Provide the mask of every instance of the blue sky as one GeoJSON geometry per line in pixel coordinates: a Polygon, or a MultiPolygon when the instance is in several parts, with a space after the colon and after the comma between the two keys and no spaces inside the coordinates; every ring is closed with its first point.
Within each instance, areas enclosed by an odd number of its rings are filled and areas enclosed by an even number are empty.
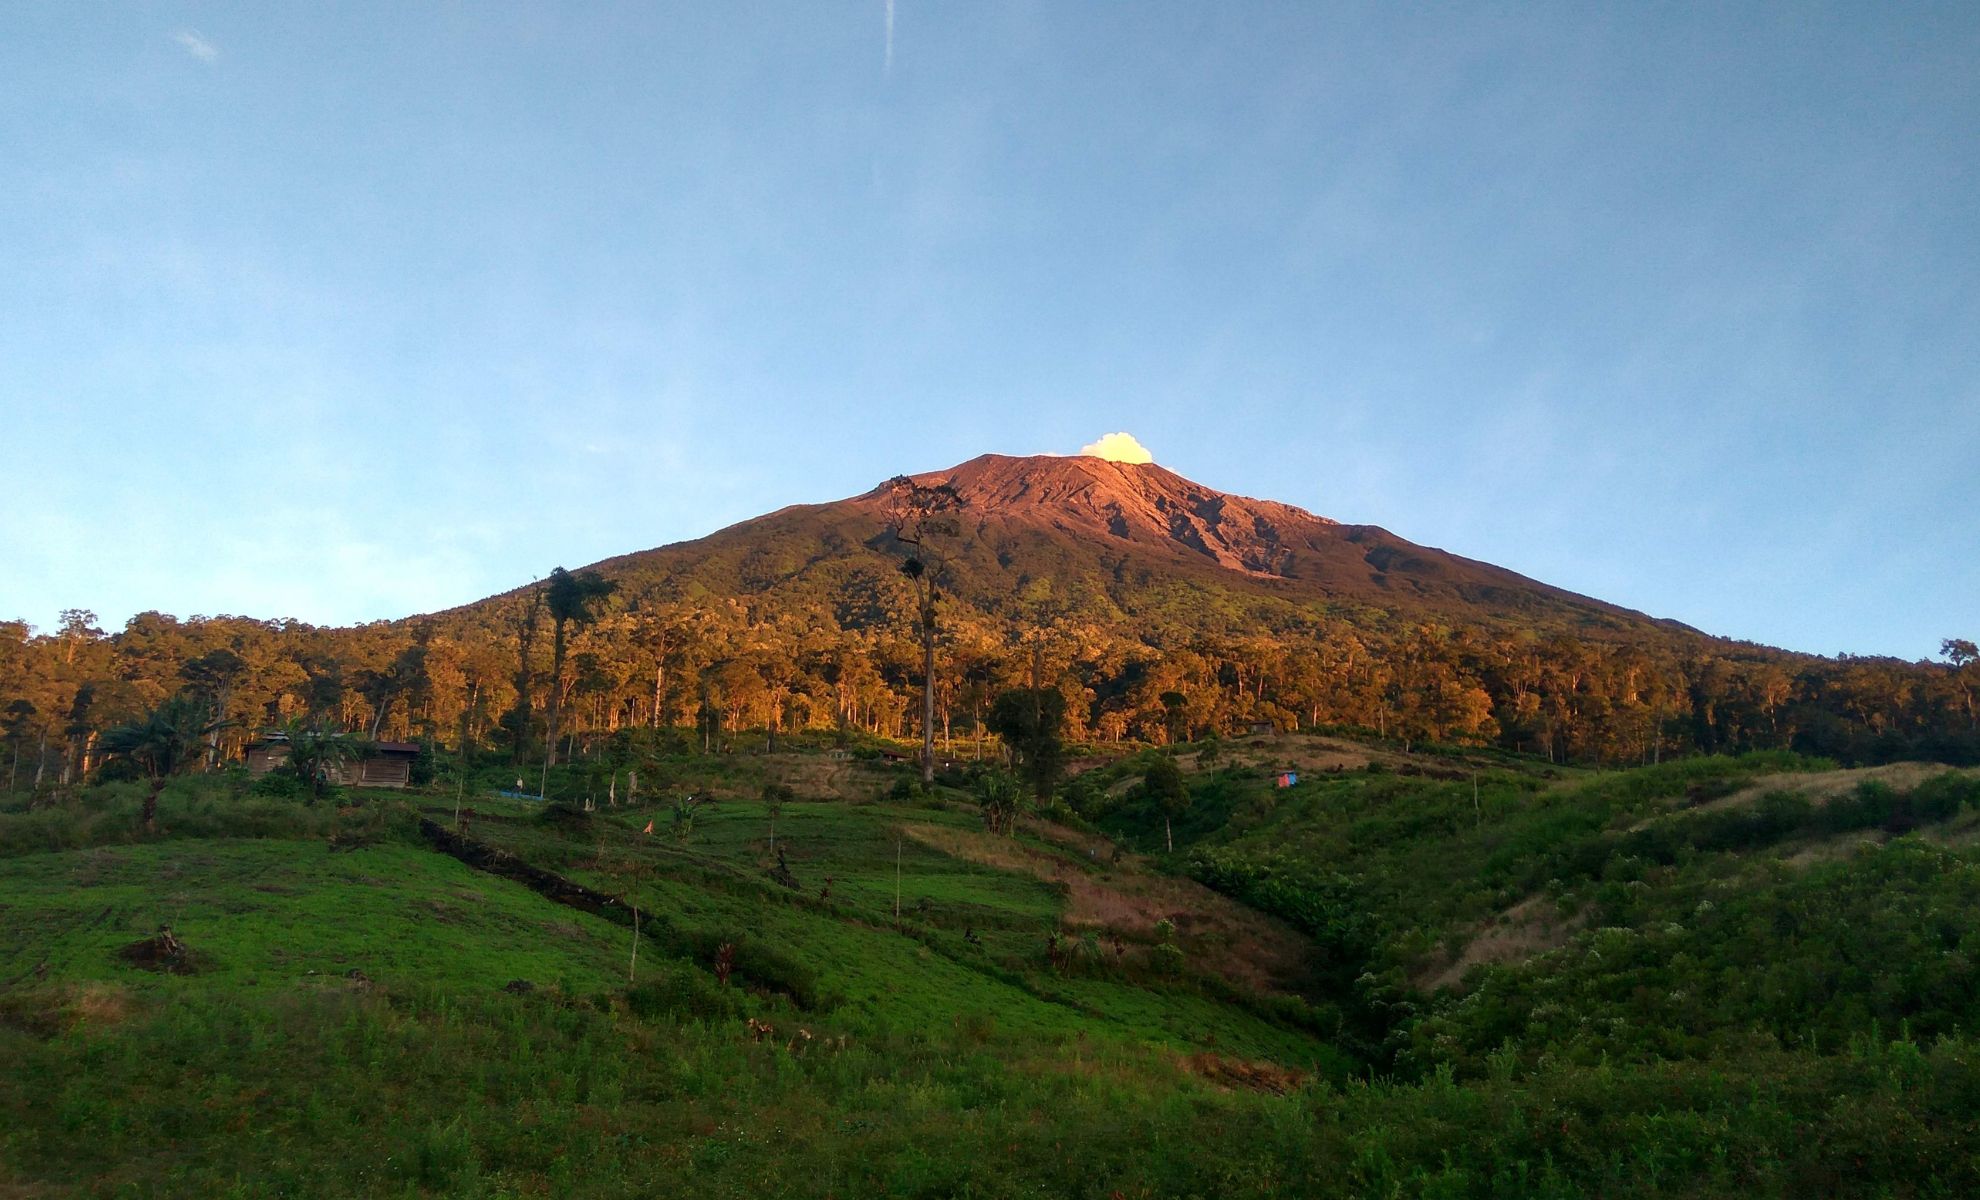
{"type": "Polygon", "coordinates": [[[355,622],[455,605],[540,575],[990,452],[1070,451],[1112,429],[1135,433],[1164,465],[1214,487],[1293,502],[1723,634],[1811,651],[1931,656],[1943,636],[1980,634],[1980,6],[927,3],[753,5],[15,4],[0,14],[0,438],[0,612],[48,627],[61,607],[92,607],[113,626],[142,608],[355,622]]]}

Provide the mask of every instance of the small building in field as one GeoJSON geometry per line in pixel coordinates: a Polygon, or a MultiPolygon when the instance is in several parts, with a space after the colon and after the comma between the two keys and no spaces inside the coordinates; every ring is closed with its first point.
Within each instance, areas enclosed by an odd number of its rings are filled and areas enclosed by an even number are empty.
{"type": "Polygon", "coordinates": [[[370,753],[351,765],[344,773],[348,777],[339,781],[350,786],[400,788],[409,787],[412,767],[420,751],[418,743],[393,742],[372,743],[370,753]]]}
{"type": "MultiPolygon", "coordinates": [[[[365,755],[353,761],[332,767],[327,775],[328,781],[336,785],[380,788],[402,788],[410,786],[411,768],[420,751],[418,743],[394,742],[370,743],[365,755]]],[[[286,766],[291,748],[285,734],[273,733],[246,747],[245,763],[251,777],[259,777],[286,766]]]]}
{"type": "Polygon", "coordinates": [[[1279,732],[1277,727],[1272,721],[1253,721],[1248,728],[1248,734],[1252,736],[1266,736],[1273,735],[1279,732]]]}

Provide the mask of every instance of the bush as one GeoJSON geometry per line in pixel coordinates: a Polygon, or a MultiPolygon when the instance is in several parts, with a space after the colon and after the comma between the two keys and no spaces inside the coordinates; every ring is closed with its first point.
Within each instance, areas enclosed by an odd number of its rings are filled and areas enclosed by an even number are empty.
{"type": "Polygon", "coordinates": [[[1963,807],[1980,808],[1980,777],[1948,772],[1924,781],[1910,792],[1908,798],[1911,811],[1921,822],[1940,822],[1950,819],[1963,807]]]}
{"type": "Polygon", "coordinates": [[[1861,781],[1848,795],[1833,799],[1818,812],[1816,824],[1824,832],[1836,834],[1885,825],[1890,822],[1896,808],[1897,794],[1888,784],[1873,780],[1861,781]]]}
{"type": "Polygon", "coordinates": [[[703,1021],[734,1017],[740,1013],[741,1001],[734,991],[722,988],[707,972],[681,964],[668,963],[656,977],[649,978],[628,989],[625,994],[627,1006],[634,1014],[646,1019],[667,1019],[677,1021],[699,1020],[703,1021]]]}
{"type": "Polygon", "coordinates": [[[291,773],[284,771],[271,771],[254,780],[247,789],[252,795],[281,799],[303,799],[308,790],[304,782],[291,773]]]}
{"type": "Polygon", "coordinates": [[[713,964],[725,943],[732,948],[731,979],[739,984],[785,995],[799,1008],[808,1010],[828,1008],[831,1003],[821,991],[814,971],[781,949],[763,939],[738,930],[720,931],[701,928],[677,937],[678,949],[686,949],[697,962],[713,964]]]}

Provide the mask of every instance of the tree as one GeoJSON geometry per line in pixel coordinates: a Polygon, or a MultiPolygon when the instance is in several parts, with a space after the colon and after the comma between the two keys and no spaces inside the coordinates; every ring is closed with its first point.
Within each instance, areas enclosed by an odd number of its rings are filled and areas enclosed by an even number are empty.
{"type": "Polygon", "coordinates": [[[1207,769],[1214,766],[1220,759],[1222,748],[1221,741],[1213,734],[1204,740],[1199,747],[1197,755],[1197,763],[1199,767],[1207,769]]]}
{"type": "Polygon", "coordinates": [[[65,609],[59,614],[60,628],[58,635],[64,649],[64,665],[73,665],[77,647],[81,644],[103,638],[105,632],[96,625],[98,618],[95,612],[85,609],[65,609]]]}
{"type": "Polygon", "coordinates": [[[282,734],[289,748],[287,769],[309,787],[311,805],[320,797],[323,785],[342,767],[363,757],[366,748],[363,743],[347,734],[333,734],[298,721],[291,721],[285,725],[282,734]]]}
{"type": "Polygon", "coordinates": [[[155,831],[158,800],[167,780],[197,760],[202,740],[217,727],[205,702],[182,693],[164,702],[137,722],[115,727],[105,733],[100,744],[107,755],[130,761],[142,770],[151,783],[142,810],[144,828],[155,831]]]}
{"type": "Polygon", "coordinates": [[[1142,788],[1145,798],[1157,806],[1164,815],[1165,841],[1168,852],[1173,853],[1172,820],[1187,811],[1190,803],[1190,795],[1179,763],[1167,754],[1161,754],[1144,774],[1142,788]]]}
{"type": "Polygon", "coordinates": [[[76,690],[71,700],[64,729],[68,742],[68,750],[64,758],[61,782],[67,785],[73,768],[78,776],[87,775],[91,745],[95,739],[95,724],[90,713],[96,702],[97,684],[84,682],[76,690]]]}
{"type": "Polygon", "coordinates": [[[773,855],[777,854],[776,841],[776,822],[786,803],[794,799],[794,791],[788,785],[776,782],[770,782],[763,785],[762,796],[769,822],[769,852],[773,855]]]}
{"type": "Polygon", "coordinates": [[[567,629],[570,624],[587,625],[598,618],[593,603],[611,594],[618,585],[591,571],[569,572],[560,566],[552,571],[545,590],[547,607],[553,624],[553,657],[547,719],[546,750],[546,767],[555,765],[563,696],[563,672],[567,648],[567,629]]]}
{"type": "Polygon", "coordinates": [[[1063,768],[1064,748],[1062,737],[1065,715],[1065,697],[1059,690],[1043,688],[1018,688],[1001,693],[993,703],[985,725],[1005,742],[1040,801],[1048,800],[1063,768]]]}
{"type": "Polygon", "coordinates": [[[421,641],[402,650],[383,671],[365,670],[357,673],[357,690],[373,708],[368,735],[371,740],[377,740],[395,703],[403,697],[415,696],[425,687],[427,646],[421,641]]]}
{"type": "Polygon", "coordinates": [[[1158,697],[1164,711],[1163,723],[1168,740],[1172,743],[1187,742],[1189,732],[1189,720],[1186,696],[1181,691],[1163,691],[1158,697]]]}
{"type": "Polygon", "coordinates": [[[22,745],[26,742],[37,711],[33,703],[25,699],[16,699],[6,706],[4,717],[0,717],[0,729],[11,751],[11,760],[8,779],[8,790],[12,790],[16,784],[22,745]]]}
{"type": "Polygon", "coordinates": [[[1976,728],[1976,711],[1974,702],[1972,677],[1980,671],[1980,647],[1970,640],[1949,638],[1942,641],[1941,654],[1952,667],[1952,676],[1961,693],[1970,728],[1976,728]]]}
{"type": "Polygon", "coordinates": [[[533,702],[535,667],[532,652],[539,631],[544,599],[544,588],[533,585],[526,590],[510,620],[515,634],[518,656],[514,684],[516,700],[503,722],[510,727],[514,763],[519,768],[524,765],[528,743],[534,721],[533,702]]]}
{"type": "Polygon", "coordinates": [[[932,785],[934,777],[935,693],[935,643],[937,632],[937,604],[947,570],[949,543],[960,534],[960,524],[954,513],[965,504],[951,485],[923,485],[906,476],[898,476],[884,485],[886,492],[886,520],[888,532],[907,553],[899,568],[913,590],[923,660],[921,769],[923,785],[932,785]]]}
{"type": "Polygon", "coordinates": [[[188,660],[178,670],[192,693],[206,704],[217,719],[209,735],[207,767],[211,769],[219,764],[221,722],[228,714],[234,689],[247,670],[247,662],[231,649],[221,647],[188,660]]]}
{"type": "Polygon", "coordinates": [[[1022,794],[1022,786],[1017,778],[1001,771],[990,771],[979,777],[975,786],[975,793],[986,828],[993,834],[1014,835],[1016,819],[1022,794]]]}

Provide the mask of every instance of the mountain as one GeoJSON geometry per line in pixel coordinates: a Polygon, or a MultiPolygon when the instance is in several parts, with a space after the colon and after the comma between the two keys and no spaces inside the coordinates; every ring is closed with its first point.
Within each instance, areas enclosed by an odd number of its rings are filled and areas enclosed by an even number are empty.
{"type": "MultiPolygon", "coordinates": [[[[1341,523],[1287,504],[1218,491],[1161,468],[1092,458],[982,456],[912,481],[952,489],[959,503],[956,537],[944,547],[938,720],[976,728],[991,697],[1036,675],[1064,693],[1074,736],[1159,742],[1253,727],[1354,727],[1416,739],[1480,742],[1579,761],[1643,761],[1671,753],[1790,747],[1848,762],[1882,762],[1913,754],[1963,763],[1976,753],[1963,686],[1943,669],[1891,662],[1835,661],[1722,639],[1367,526],[1341,523]]],[[[561,681],[589,708],[584,731],[644,722],[673,723],[719,709],[729,726],[851,727],[908,737],[923,679],[900,553],[887,524],[891,481],[839,501],[791,506],[702,537],[591,564],[619,586],[598,622],[584,628],[561,681]]],[[[517,662],[516,591],[428,620],[401,623],[399,637],[416,641],[421,623],[492,662],[517,662]]],[[[484,664],[477,698],[490,713],[503,711],[508,681],[484,664]]],[[[375,681],[395,659],[382,638],[354,657],[375,681]]]]}
{"type": "MultiPolygon", "coordinates": [[[[1506,569],[1409,541],[1379,526],[1342,523],[1285,503],[1222,492],[1153,464],[1130,464],[1083,456],[1012,456],[985,454],[954,467],[910,476],[920,486],[950,486],[962,502],[959,539],[952,549],[951,593],[987,613],[1008,610],[1014,598],[1050,590],[1060,606],[1123,619],[1174,604],[1178,592],[1222,596],[1247,607],[1300,608],[1366,617],[1388,614],[1568,628],[1600,636],[1689,628],[1545,584],[1506,569]]],[[[884,485],[835,502],[791,506],[698,539],[604,560],[592,567],[636,592],[653,588],[798,598],[854,585],[863,572],[888,569],[884,485]]]]}

